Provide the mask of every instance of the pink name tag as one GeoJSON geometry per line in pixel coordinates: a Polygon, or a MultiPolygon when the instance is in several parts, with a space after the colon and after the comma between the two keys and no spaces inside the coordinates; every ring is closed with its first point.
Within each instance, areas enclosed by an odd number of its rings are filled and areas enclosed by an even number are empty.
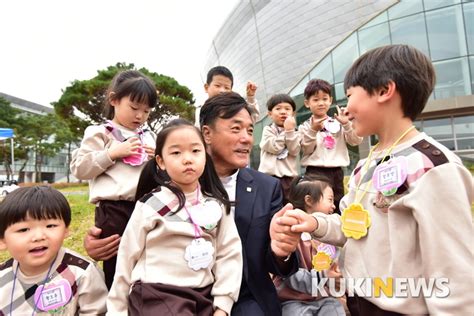
{"type": "Polygon", "coordinates": [[[37,308],[43,311],[48,311],[53,310],[65,305],[70,301],[72,294],[71,286],[67,280],[63,279],[55,282],[47,283],[46,286],[42,285],[38,286],[35,292],[34,297],[35,303],[36,301],[37,308]]]}
{"type": "Polygon", "coordinates": [[[396,189],[400,187],[405,181],[407,177],[407,164],[406,157],[395,157],[385,163],[380,164],[375,170],[372,179],[376,190],[387,196],[392,195],[396,192],[396,189]]]}

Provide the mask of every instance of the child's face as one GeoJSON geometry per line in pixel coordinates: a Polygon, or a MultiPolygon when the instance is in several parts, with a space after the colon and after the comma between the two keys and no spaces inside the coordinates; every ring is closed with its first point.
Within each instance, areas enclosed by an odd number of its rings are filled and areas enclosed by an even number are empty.
{"type": "Polygon", "coordinates": [[[146,104],[141,104],[130,101],[129,95],[118,100],[112,100],[111,104],[114,108],[114,117],[112,121],[131,130],[135,130],[144,124],[147,120],[151,112],[151,108],[146,104]]]}
{"type": "Polygon", "coordinates": [[[305,211],[310,214],[317,212],[321,212],[327,214],[331,214],[335,211],[334,198],[334,194],[332,188],[328,186],[323,191],[323,195],[319,201],[313,201],[311,197],[308,195],[305,197],[306,207],[305,211]]]}
{"type": "Polygon", "coordinates": [[[304,102],[305,106],[310,109],[314,117],[318,118],[322,118],[326,117],[326,113],[327,113],[332,103],[332,97],[328,94],[320,90],[313,94],[309,99],[305,99],[304,102]]]}
{"type": "Polygon", "coordinates": [[[285,120],[289,117],[294,115],[294,112],[292,106],[288,103],[285,102],[277,104],[271,111],[268,111],[268,115],[276,125],[282,127],[285,120]]]}
{"type": "Polygon", "coordinates": [[[205,154],[205,147],[200,137],[194,127],[183,127],[172,131],[168,135],[162,150],[162,157],[157,156],[156,160],[159,167],[167,172],[172,181],[182,189],[186,193],[193,192],[197,187],[199,178],[203,173],[206,159],[205,154]]]}
{"type": "Polygon", "coordinates": [[[5,230],[4,238],[0,240],[0,249],[7,250],[13,258],[19,262],[20,270],[26,275],[36,275],[46,272],[55,258],[69,232],[62,219],[48,219],[38,220],[28,217],[24,220],[11,225],[5,230]]]}
{"type": "Polygon", "coordinates": [[[210,98],[219,94],[232,91],[232,82],[229,78],[222,75],[214,75],[210,84],[205,83],[207,84],[204,85],[205,91],[208,95],[209,99],[210,98]]]}
{"type": "Polygon", "coordinates": [[[371,95],[363,88],[359,86],[348,88],[346,92],[348,99],[348,103],[346,109],[349,114],[349,119],[352,123],[352,126],[358,136],[368,136],[378,134],[378,125],[382,120],[378,119],[383,115],[384,111],[380,111],[377,105],[377,94],[371,95]]]}

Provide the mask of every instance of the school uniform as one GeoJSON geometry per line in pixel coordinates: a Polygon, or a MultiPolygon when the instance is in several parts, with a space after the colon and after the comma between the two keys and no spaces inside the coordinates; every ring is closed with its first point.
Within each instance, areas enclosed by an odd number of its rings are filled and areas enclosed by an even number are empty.
{"type": "MultiPolygon", "coordinates": [[[[128,221],[135,206],[135,196],[140,174],[145,164],[133,165],[125,163],[123,159],[111,160],[107,150],[131,137],[139,137],[142,143],[154,148],[156,135],[149,130],[131,130],[110,121],[106,124],[87,127],[80,147],[73,151],[70,167],[72,173],[76,178],[89,181],[89,201],[96,205],[95,214],[95,225],[103,230],[99,238],[104,238],[115,234],[122,235],[128,221]]],[[[103,266],[107,285],[110,289],[115,271],[116,257],[105,261],[103,266]]]]}
{"type": "MultiPolygon", "coordinates": [[[[119,248],[116,275],[107,301],[108,311],[114,315],[126,315],[127,313],[145,315],[164,315],[168,313],[172,315],[208,315],[217,307],[229,313],[238,296],[242,277],[242,245],[233,219],[221,206],[222,216],[216,227],[209,229],[200,228],[200,237],[211,243],[214,250],[212,260],[206,267],[196,270],[190,267],[186,258],[187,248],[196,237],[196,231],[186,210],[196,203],[196,192],[186,195],[186,207],[176,212],[178,205],[178,197],[164,186],[160,190],[147,195],[138,202],[124,233],[119,248]]],[[[200,203],[204,200],[201,194],[200,203]]]]}
{"type": "Polygon", "coordinates": [[[474,232],[472,223],[471,206],[473,199],[473,177],[457,156],[425,133],[421,133],[408,141],[394,147],[388,161],[381,165],[382,153],[373,152],[374,158],[365,172],[365,159],[359,162],[352,174],[349,186],[349,192],[341,202],[341,209],[345,209],[352,203],[364,192],[365,194],[360,202],[369,214],[371,222],[366,235],[359,239],[347,238],[341,230],[341,218],[338,214],[327,215],[318,213],[314,215],[318,220],[319,228],[312,235],[321,241],[343,247],[339,261],[344,278],[395,278],[406,278],[425,279],[428,283],[430,278],[447,278],[449,293],[446,297],[442,298],[431,295],[426,296],[408,292],[407,297],[394,296],[348,297],[348,304],[352,315],[381,315],[385,313],[402,314],[467,315],[474,311],[474,299],[471,292],[474,282],[474,277],[472,273],[473,257],[471,239],[474,232]],[[399,171],[391,173],[394,183],[404,181],[392,192],[385,192],[379,181],[389,170],[387,166],[398,166],[399,171]],[[401,175],[406,172],[406,179],[401,175]]]}
{"type": "Polygon", "coordinates": [[[297,128],[300,134],[302,154],[301,161],[301,165],[306,168],[305,174],[312,174],[326,176],[329,180],[334,193],[334,198],[336,209],[339,210],[339,203],[344,194],[343,179],[344,181],[344,173],[342,167],[347,167],[350,163],[349,154],[347,144],[354,146],[358,145],[362,142],[363,138],[358,136],[353,129],[351,121],[344,125],[340,125],[338,132],[331,132],[325,128],[319,131],[313,131],[311,124],[313,117],[311,117],[297,128]]]}
{"type": "Polygon", "coordinates": [[[18,262],[12,258],[0,265],[0,315],[26,315],[30,315],[35,311],[34,315],[104,315],[106,311],[106,304],[107,290],[102,272],[96,264],[80,255],[66,248],[60,248],[46,279],[47,272],[33,276],[25,276],[18,267],[18,262]]]}

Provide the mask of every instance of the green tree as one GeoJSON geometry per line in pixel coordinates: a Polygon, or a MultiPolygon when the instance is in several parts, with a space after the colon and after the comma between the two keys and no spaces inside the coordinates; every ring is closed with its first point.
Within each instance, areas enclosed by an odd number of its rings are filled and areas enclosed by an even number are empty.
{"type": "Polygon", "coordinates": [[[27,115],[24,117],[25,121],[25,130],[21,132],[25,139],[24,141],[25,147],[29,148],[34,156],[34,162],[36,177],[36,182],[42,182],[42,166],[44,163],[46,157],[54,157],[65,145],[64,139],[58,138],[56,134],[61,134],[61,130],[68,129],[64,122],[58,118],[55,114],[48,114],[46,115],[27,115]]]}
{"type": "MultiPolygon", "coordinates": [[[[3,98],[0,98],[0,127],[7,128],[12,128],[15,136],[15,146],[13,150],[15,151],[15,160],[20,159],[24,159],[28,156],[28,151],[22,146],[23,144],[21,135],[19,135],[19,131],[23,130],[24,126],[24,121],[20,111],[12,107],[8,101],[3,98]]],[[[13,178],[13,174],[11,156],[11,147],[8,145],[6,140],[0,144],[0,157],[2,157],[6,173],[7,179],[13,178]]]]}
{"type": "MultiPolygon", "coordinates": [[[[99,70],[97,76],[91,79],[82,81],[76,80],[72,82],[70,86],[63,90],[63,94],[57,102],[52,103],[57,114],[66,121],[73,135],[78,138],[82,137],[85,128],[89,125],[101,123],[104,119],[102,114],[106,90],[114,75],[120,71],[137,68],[132,64],[122,63],[118,63],[114,66],[110,66],[104,70],[99,70]],[[82,113],[77,116],[75,111],[82,113]]],[[[168,120],[171,116],[178,116],[192,120],[194,116],[193,95],[187,87],[181,85],[173,78],[150,71],[145,68],[137,69],[149,77],[154,81],[159,92],[159,101],[157,105],[151,113],[148,120],[148,124],[152,130],[156,130],[157,125],[161,124],[168,120]]]]}

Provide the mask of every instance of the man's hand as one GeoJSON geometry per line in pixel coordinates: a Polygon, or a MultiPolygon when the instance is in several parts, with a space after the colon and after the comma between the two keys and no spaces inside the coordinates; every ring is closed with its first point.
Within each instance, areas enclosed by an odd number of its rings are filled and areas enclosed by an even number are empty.
{"type": "Polygon", "coordinates": [[[274,215],[271,221],[270,226],[271,248],[272,252],[279,258],[284,258],[296,250],[300,237],[301,233],[296,233],[291,231],[292,225],[298,224],[297,220],[292,217],[285,216],[286,212],[293,209],[293,206],[289,203],[274,215]]]}
{"type": "Polygon", "coordinates": [[[317,229],[319,225],[317,219],[313,216],[299,209],[295,209],[293,210],[289,210],[285,213],[285,217],[289,217],[293,219],[296,223],[291,226],[291,232],[297,233],[301,233],[306,232],[311,233],[317,229]]]}
{"type": "Polygon", "coordinates": [[[100,261],[107,260],[116,255],[117,253],[120,241],[120,236],[116,234],[102,239],[99,238],[101,233],[101,229],[94,226],[89,229],[84,239],[84,247],[89,256],[96,261],[100,261]]]}

